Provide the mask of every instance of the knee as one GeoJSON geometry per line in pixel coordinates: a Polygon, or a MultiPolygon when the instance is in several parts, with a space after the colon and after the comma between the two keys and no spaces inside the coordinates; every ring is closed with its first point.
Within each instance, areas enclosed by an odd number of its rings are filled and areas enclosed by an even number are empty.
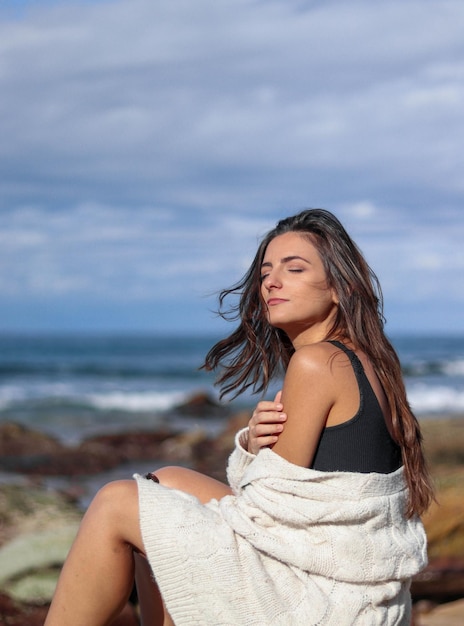
{"type": "Polygon", "coordinates": [[[139,551],[143,552],[143,544],[140,532],[139,523],[138,489],[135,480],[122,480],[108,483],[99,490],[92,501],[82,521],[81,528],[87,528],[95,536],[102,534],[109,540],[114,540],[118,546],[122,544],[129,545],[139,551]]]}
{"type": "Polygon", "coordinates": [[[100,518],[107,516],[109,518],[113,520],[124,514],[138,502],[137,484],[133,480],[120,480],[108,483],[101,488],[99,490],[90,504],[89,511],[97,513],[100,518]]]}
{"type": "Polygon", "coordinates": [[[188,469],[177,466],[166,466],[159,469],[154,472],[162,485],[170,488],[182,490],[185,485],[186,476],[188,473],[188,469]]]}

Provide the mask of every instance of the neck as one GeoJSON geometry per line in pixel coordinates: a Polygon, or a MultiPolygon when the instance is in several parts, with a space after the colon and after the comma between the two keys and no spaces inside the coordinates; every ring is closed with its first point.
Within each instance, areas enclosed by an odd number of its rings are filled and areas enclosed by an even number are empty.
{"type": "Polygon", "coordinates": [[[304,330],[293,336],[289,335],[291,341],[295,350],[297,350],[302,347],[306,345],[318,343],[328,339],[328,329],[324,327],[325,328],[316,327],[318,328],[312,327],[304,330]]]}

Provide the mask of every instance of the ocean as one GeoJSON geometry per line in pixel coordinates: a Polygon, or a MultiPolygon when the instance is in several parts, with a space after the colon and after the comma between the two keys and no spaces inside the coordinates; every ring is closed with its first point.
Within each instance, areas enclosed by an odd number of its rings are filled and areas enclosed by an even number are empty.
{"type": "MultiPolygon", "coordinates": [[[[180,429],[203,428],[211,433],[220,430],[224,425],[220,418],[182,416],[175,408],[197,392],[205,392],[216,400],[218,396],[213,375],[199,370],[203,357],[217,338],[209,336],[75,335],[0,335],[0,422],[14,421],[54,435],[67,443],[75,443],[92,434],[133,429],[150,429],[167,422],[180,429]]],[[[464,414],[464,336],[404,336],[391,336],[392,342],[397,350],[403,367],[409,400],[418,417],[422,419],[432,416],[464,414]]],[[[250,407],[259,399],[249,394],[232,402],[230,409],[250,407]]],[[[280,386],[277,381],[266,395],[269,399],[280,386]]]]}

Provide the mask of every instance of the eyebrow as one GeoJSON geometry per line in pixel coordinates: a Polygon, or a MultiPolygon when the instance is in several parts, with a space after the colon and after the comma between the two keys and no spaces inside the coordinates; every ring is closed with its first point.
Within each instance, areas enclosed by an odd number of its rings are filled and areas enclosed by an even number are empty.
{"type": "MultiPolygon", "coordinates": [[[[281,259],[280,263],[286,263],[295,260],[301,260],[309,264],[310,262],[306,259],[303,257],[296,255],[291,255],[293,256],[288,256],[281,259]]],[[[266,267],[272,267],[272,263],[270,262],[263,262],[261,266],[261,268],[266,267]]]]}

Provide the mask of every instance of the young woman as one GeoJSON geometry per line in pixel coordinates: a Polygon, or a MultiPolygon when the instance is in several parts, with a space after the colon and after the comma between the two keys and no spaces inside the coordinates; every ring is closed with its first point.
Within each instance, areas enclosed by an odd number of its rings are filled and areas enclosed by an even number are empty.
{"type": "Polygon", "coordinates": [[[218,380],[223,392],[237,394],[250,387],[262,393],[272,378],[285,371],[282,393],[272,402],[259,402],[247,428],[238,433],[228,467],[228,485],[183,468],[166,468],[136,481],[119,481],[102,488],[90,506],[62,572],[45,626],[97,626],[109,624],[125,603],[132,588],[135,569],[144,589],[144,626],[160,624],[215,626],[332,625],[406,626],[410,621],[409,581],[426,563],[426,538],[419,518],[433,496],[423,456],[419,426],[407,402],[398,359],[383,331],[381,294],[377,279],[339,221],[328,211],[313,209],[281,221],[262,241],[251,267],[241,282],[220,294],[220,307],[225,318],[232,312],[240,322],[236,331],[213,347],[205,359],[206,369],[222,368],[218,380]],[[232,310],[223,310],[226,298],[240,296],[232,310]],[[156,584],[150,584],[144,569],[153,573],[156,584]]]}

